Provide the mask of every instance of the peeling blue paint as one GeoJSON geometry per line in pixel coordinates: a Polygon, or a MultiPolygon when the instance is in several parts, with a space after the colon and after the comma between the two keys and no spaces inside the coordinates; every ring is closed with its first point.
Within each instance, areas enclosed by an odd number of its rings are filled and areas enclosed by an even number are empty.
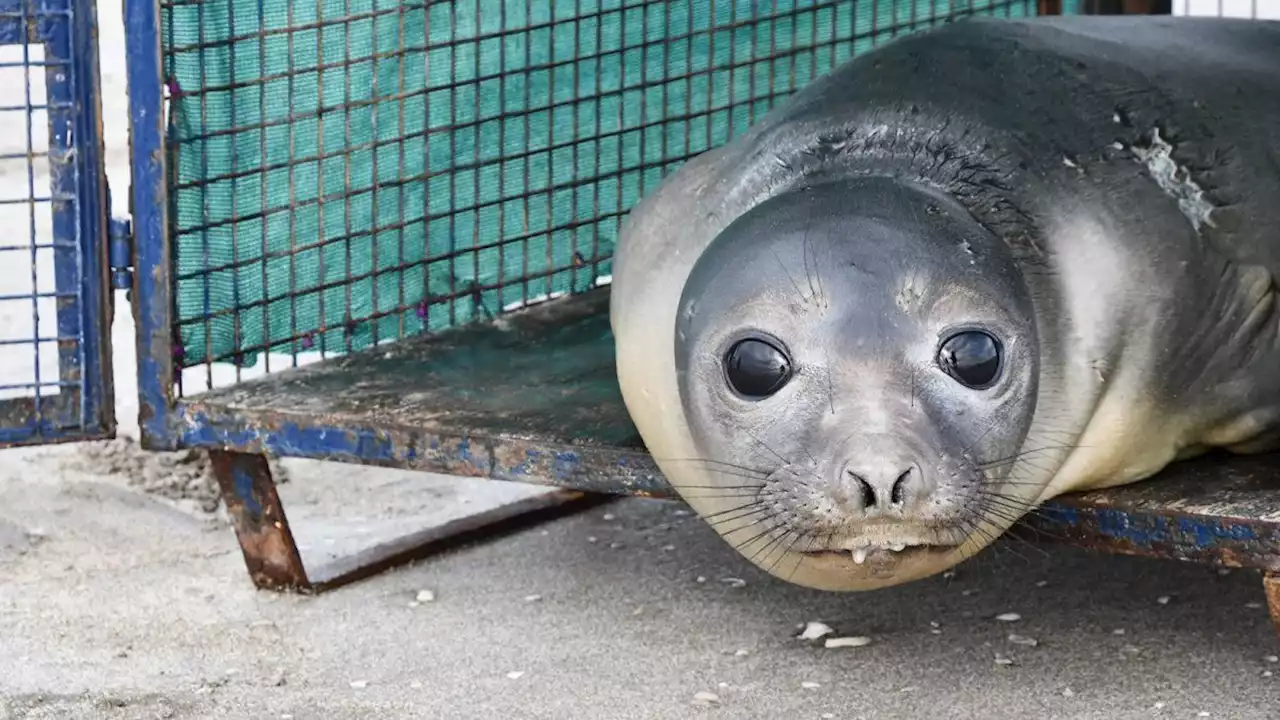
{"type": "Polygon", "coordinates": [[[252,476],[241,467],[233,466],[232,471],[233,484],[236,495],[254,518],[261,519],[265,510],[254,493],[254,481],[252,476]]]}

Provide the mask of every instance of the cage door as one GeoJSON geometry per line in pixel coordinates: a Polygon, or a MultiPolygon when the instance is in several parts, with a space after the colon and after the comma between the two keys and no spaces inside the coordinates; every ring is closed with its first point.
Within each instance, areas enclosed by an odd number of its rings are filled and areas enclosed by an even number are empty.
{"type": "Polygon", "coordinates": [[[114,432],[111,380],[111,293],[107,270],[107,190],[104,176],[95,11],[92,0],[0,0],[0,447],[108,437],[114,432]]]}

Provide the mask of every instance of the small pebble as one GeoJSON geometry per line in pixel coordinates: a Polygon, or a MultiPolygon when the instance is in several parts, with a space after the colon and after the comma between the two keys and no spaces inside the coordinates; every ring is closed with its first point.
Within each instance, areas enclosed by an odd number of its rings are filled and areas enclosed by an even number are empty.
{"type": "Polygon", "coordinates": [[[1161,596],[1156,599],[1157,603],[1161,605],[1167,605],[1171,600],[1170,596],[1161,596]]]}
{"type": "Polygon", "coordinates": [[[1047,586],[1048,585],[1048,581],[1044,580],[1040,580],[1035,583],[1036,588],[1042,588],[1047,586]]]}
{"type": "Polygon", "coordinates": [[[1274,672],[1269,670],[1265,670],[1259,674],[1263,677],[1272,677],[1274,673],[1272,673],[1274,672]]]}
{"type": "Polygon", "coordinates": [[[862,647],[871,644],[871,638],[863,636],[854,636],[852,637],[847,637],[829,638],[825,640],[824,647],[829,648],[854,647],[862,647]]]}
{"type": "Polygon", "coordinates": [[[511,671],[506,674],[506,677],[513,680],[518,679],[526,673],[523,671],[511,671]]]}
{"type": "Polygon", "coordinates": [[[605,521],[613,521],[616,516],[611,513],[606,513],[601,517],[605,521]]]}
{"type": "Polygon", "coordinates": [[[1166,703],[1162,702],[1156,702],[1153,706],[1153,708],[1159,710],[1159,709],[1163,709],[1165,707],[1166,703]]]}
{"type": "Polygon", "coordinates": [[[1112,634],[1117,635],[1125,635],[1126,631],[1125,629],[1121,628],[1117,628],[1112,631],[1112,634]]]}
{"type": "Polygon", "coordinates": [[[802,688],[809,689],[816,689],[822,686],[818,683],[810,681],[805,681],[801,683],[802,688]]]}
{"type": "Polygon", "coordinates": [[[1062,696],[1067,697],[1072,697],[1076,694],[1070,687],[1066,687],[1061,691],[1062,696]]]}
{"type": "Polygon", "coordinates": [[[524,597],[524,601],[529,602],[536,602],[541,600],[542,596],[539,594],[532,594],[524,597]]]}
{"type": "Polygon", "coordinates": [[[739,649],[734,652],[734,656],[739,657],[744,657],[749,655],[749,651],[745,649],[739,649]]]}
{"type": "Polygon", "coordinates": [[[676,550],[674,545],[666,545],[661,548],[664,551],[668,552],[676,550]]]}
{"type": "Polygon", "coordinates": [[[723,681],[718,683],[718,687],[722,689],[725,689],[729,688],[729,683],[723,681]]]}
{"type": "Polygon", "coordinates": [[[422,604],[416,601],[411,601],[406,605],[410,608],[416,608],[418,607],[422,604]]]}
{"type": "Polygon", "coordinates": [[[675,516],[679,516],[681,517],[691,515],[690,511],[682,509],[678,509],[671,513],[675,516]]]}
{"type": "Polygon", "coordinates": [[[587,538],[587,542],[590,543],[595,543],[599,540],[594,536],[588,536],[587,538]]]}
{"type": "Polygon", "coordinates": [[[1016,634],[1010,634],[1008,637],[1009,642],[1019,645],[1033,647],[1038,646],[1038,641],[1033,638],[1016,634]]]}
{"type": "Polygon", "coordinates": [[[356,680],[349,683],[350,687],[354,689],[365,689],[368,685],[368,681],[364,680],[356,680]]]}
{"type": "Polygon", "coordinates": [[[995,664],[1000,665],[1012,665],[1014,662],[1012,658],[1005,656],[997,654],[994,659],[995,664]]]}
{"type": "Polygon", "coordinates": [[[706,581],[706,577],[704,576],[697,576],[696,578],[696,582],[699,583],[705,583],[706,581]]]}
{"type": "Polygon", "coordinates": [[[1280,656],[1274,655],[1268,655],[1263,657],[1264,661],[1271,663],[1275,663],[1280,662],[1280,656]]]}
{"type": "Polygon", "coordinates": [[[966,589],[961,591],[962,596],[970,596],[976,593],[978,591],[975,589],[966,589]]]}
{"type": "Polygon", "coordinates": [[[1217,568],[1217,574],[1221,576],[1228,576],[1232,572],[1230,568],[1217,568]]]}
{"type": "Polygon", "coordinates": [[[435,598],[434,592],[430,590],[421,590],[416,594],[415,600],[420,603],[434,602],[435,598]]]}
{"type": "Polygon", "coordinates": [[[832,628],[821,622],[811,621],[806,623],[803,630],[797,637],[797,639],[806,640],[812,640],[820,638],[833,632],[832,628]]]}
{"type": "Polygon", "coordinates": [[[824,713],[820,716],[825,720],[832,720],[836,717],[834,713],[824,713]]]}
{"type": "Polygon", "coordinates": [[[1245,607],[1251,609],[1258,609],[1262,608],[1262,604],[1258,602],[1250,602],[1245,604],[1245,607]]]}
{"type": "Polygon", "coordinates": [[[1011,612],[1009,613],[1005,613],[995,616],[995,620],[1003,622],[1015,622],[1020,620],[1021,618],[1020,614],[1011,612]]]}
{"type": "Polygon", "coordinates": [[[703,691],[701,691],[694,694],[693,704],[703,706],[708,706],[720,703],[720,697],[714,693],[703,691]]]}
{"type": "Polygon", "coordinates": [[[1201,711],[1198,713],[1198,717],[1210,717],[1211,713],[1207,711],[1201,711]]]}
{"type": "Polygon", "coordinates": [[[622,546],[622,544],[618,542],[612,542],[608,545],[612,549],[620,549],[622,546]]]}
{"type": "Polygon", "coordinates": [[[916,686],[906,686],[899,689],[899,693],[908,693],[913,692],[918,689],[916,686]]]}
{"type": "Polygon", "coordinates": [[[420,681],[414,681],[410,683],[410,689],[420,689],[423,687],[423,683],[420,681]]]}
{"type": "Polygon", "coordinates": [[[745,587],[746,581],[742,579],[733,577],[720,578],[720,582],[721,582],[732,587],[738,588],[745,587]]]}
{"type": "Polygon", "coordinates": [[[952,570],[947,570],[942,573],[942,578],[948,580],[956,578],[956,571],[952,570]]]}

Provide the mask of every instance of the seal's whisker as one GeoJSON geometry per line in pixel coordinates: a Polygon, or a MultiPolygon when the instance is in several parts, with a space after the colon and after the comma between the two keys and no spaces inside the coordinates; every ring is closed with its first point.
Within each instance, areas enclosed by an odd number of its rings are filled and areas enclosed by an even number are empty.
{"type": "MultiPolygon", "coordinates": [[[[756,518],[749,522],[741,526],[725,532],[721,535],[727,539],[728,536],[745,529],[751,528],[770,521],[777,518],[777,512],[769,512],[764,515],[756,518]]],[[[758,537],[779,526],[783,523],[779,522],[754,537],[758,537]]],[[[752,541],[750,539],[746,542],[752,541]]]]}
{"type": "Polygon", "coordinates": [[[758,500],[758,493],[713,494],[693,494],[681,493],[682,497],[688,499],[728,500],[736,500],[747,499],[753,502],[758,500]]]}
{"type": "Polygon", "coordinates": [[[973,447],[979,444],[994,428],[998,422],[998,418],[993,418],[981,435],[980,435],[970,443],[966,444],[962,450],[962,454],[965,456],[969,456],[973,447]]]}
{"type": "MultiPolygon", "coordinates": [[[[1028,525],[1022,521],[1025,517],[1035,515],[1048,518],[1048,514],[1039,508],[1030,508],[1020,505],[997,505],[994,498],[986,498],[993,503],[986,507],[985,512],[989,515],[1004,519],[1021,529],[1026,529],[1037,535],[1059,541],[1065,541],[1066,538],[1041,528],[1028,525]]],[[[1020,538],[1013,534],[1008,534],[1010,538],[1015,538],[1025,543],[1030,543],[1024,538],[1020,538]]]]}
{"type": "MultiPolygon", "coordinates": [[[[795,554],[795,563],[792,568],[787,577],[787,581],[791,582],[795,573],[803,562],[805,558],[803,553],[811,552],[819,538],[819,535],[815,533],[804,533],[811,538],[805,549],[795,554]]],[[[826,545],[833,533],[827,533],[823,536],[822,545],[826,545]]]]}
{"type": "MultiPolygon", "coordinates": [[[[777,549],[785,547],[783,541],[796,531],[789,529],[784,532],[773,539],[765,548],[769,548],[768,552],[763,555],[760,561],[762,564],[768,561],[777,549]]],[[[782,553],[778,557],[779,560],[787,554],[785,548],[782,553]]],[[[766,571],[772,572],[775,567],[771,565],[766,571]]],[[[757,551],[757,555],[761,551],[757,551]]]]}
{"type": "Polygon", "coordinates": [[[723,461],[706,458],[667,458],[665,459],[658,459],[662,462],[694,462],[722,466],[739,470],[746,472],[757,473],[761,475],[768,475],[773,471],[766,469],[754,468],[749,466],[736,464],[723,461]]]}
{"type": "Polygon", "coordinates": [[[737,506],[705,515],[698,515],[704,521],[731,513],[736,512],[745,508],[764,505],[757,500],[753,500],[737,505],[737,506]]]}
{"type": "Polygon", "coordinates": [[[791,273],[775,250],[773,254],[779,265],[782,268],[795,289],[802,304],[808,304],[810,299],[804,293],[791,273]]]}
{"type": "Polygon", "coordinates": [[[761,507],[748,509],[748,510],[737,515],[722,518],[706,524],[714,528],[727,523],[741,521],[763,511],[767,511],[767,508],[761,507]]]}
{"type": "Polygon", "coordinates": [[[778,452],[752,433],[748,431],[744,431],[745,434],[762,447],[781,461],[784,465],[789,466],[793,464],[790,460],[778,452]]]}
{"type": "Polygon", "coordinates": [[[796,532],[794,539],[788,541],[784,549],[770,567],[769,572],[774,574],[780,562],[789,555],[794,553],[797,545],[801,541],[811,534],[808,532],[796,532]]]}
{"type": "MultiPolygon", "coordinates": [[[[764,536],[772,532],[783,525],[782,521],[774,524],[743,542],[735,545],[735,550],[741,551],[746,546],[764,536]]],[[[763,522],[767,522],[768,520],[776,517],[776,515],[772,515],[767,518],[760,521],[763,522]]]]}
{"type": "Polygon", "coordinates": [[[1020,458],[1052,450],[1060,450],[1064,449],[1071,450],[1083,447],[1076,445],[1051,445],[1049,446],[1042,446],[1023,451],[1007,456],[986,461],[977,465],[978,469],[986,469],[1001,464],[1016,462],[1020,458]]]}

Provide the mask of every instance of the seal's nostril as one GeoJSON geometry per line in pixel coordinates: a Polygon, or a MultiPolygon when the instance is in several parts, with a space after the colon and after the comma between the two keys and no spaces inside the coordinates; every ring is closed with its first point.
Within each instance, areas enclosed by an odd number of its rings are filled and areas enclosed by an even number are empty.
{"type": "Polygon", "coordinates": [[[874,489],[868,481],[858,474],[851,470],[846,470],[849,477],[857,483],[861,496],[862,504],[864,509],[876,506],[876,495],[874,489]]]}
{"type": "Polygon", "coordinates": [[[905,498],[906,485],[913,471],[909,468],[900,474],[891,488],[891,504],[896,505],[903,505],[905,498]]]}

